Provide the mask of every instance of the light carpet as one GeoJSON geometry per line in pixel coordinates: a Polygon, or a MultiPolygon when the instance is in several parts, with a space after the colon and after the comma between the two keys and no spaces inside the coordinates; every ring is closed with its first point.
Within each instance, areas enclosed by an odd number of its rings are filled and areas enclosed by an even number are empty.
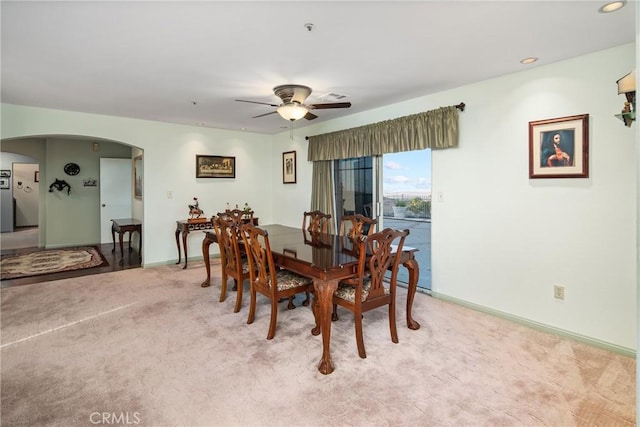
{"type": "Polygon", "coordinates": [[[108,263],[99,249],[95,246],[86,246],[84,247],[63,248],[46,250],[37,250],[13,254],[2,255],[0,259],[0,280],[20,278],[69,271],[91,268],[108,265],[108,263]]]}
{"type": "Polygon", "coordinates": [[[1,289],[1,424],[9,426],[88,426],[96,424],[162,426],[628,426],[636,426],[635,389],[635,360],[420,294],[415,297],[414,316],[423,326],[417,331],[408,330],[404,318],[405,290],[400,290],[398,312],[399,344],[391,343],[385,309],[370,311],[364,317],[364,337],[368,358],[358,358],[352,316],[341,310],[340,320],[333,323],[331,348],[335,371],[326,377],[316,370],[321,353],[321,338],[310,334],[314,318],[308,306],[286,311],[286,303],[281,302],[275,339],[266,341],[270,312],[266,299],[259,297],[255,323],[247,326],[248,297],[239,313],[233,313],[235,293],[219,304],[220,280],[219,263],[212,262],[212,287],[199,287],[205,275],[202,262],[193,263],[184,271],[179,265],[130,270],[1,289]]]}

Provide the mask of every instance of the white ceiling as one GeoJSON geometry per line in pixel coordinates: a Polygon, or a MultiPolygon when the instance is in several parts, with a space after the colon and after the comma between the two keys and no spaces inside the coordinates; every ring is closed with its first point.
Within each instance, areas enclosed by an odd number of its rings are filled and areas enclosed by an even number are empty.
{"type": "Polygon", "coordinates": [[[1,1],[1,101],[8,103],[220,128],[272,134],[288,130],[288,123],[276,114],[251,118],[274,110],[268,106],[233,101],[239,99],[279,104],[271,89],[276,85],[294,83],[312,87],[308,103],[338,101],[321,96],[331,92],[346,96],[353,106],[349,109],[316,110],[315,123],[542,65],[631,42],[635,40],[635,0],[620,10],[606,15],[597,11],[604,1],[268,1],[130,2],[98,1],[1,1]],[[518,62],[529,55],[541,58],[536,64],[525,66],[518,62]],[[305,23],[313,23],[314,31],[307,31],[305,23]]]}

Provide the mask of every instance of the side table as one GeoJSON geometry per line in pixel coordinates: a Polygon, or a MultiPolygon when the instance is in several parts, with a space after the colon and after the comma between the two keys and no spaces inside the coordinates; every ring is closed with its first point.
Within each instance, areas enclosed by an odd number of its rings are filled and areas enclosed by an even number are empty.
{"type": "Polygon", "coordinates": [[[184,251],[185,263],[183,269],[186,269],[188,264],[188,254],[187,237],[191,231],[206,230],[213,228],[213,224],[210,218],[205,221],[199,222],[190,222],[187,220],[176,220],[177,225],[175,232],[175,236],[178,253],[178,261],[176,264],[181,264],[181,253],[179,236],[182,235],[182,244],[184,251]]]}
{"type": "Polygon", "coordinates": [[[123,253],[123,235],[129,231],[129,252],[132,252],[131,243],[131,236],[133,232],[138,232],[140,240],[139,251],[140,262],[141,261],[142,245],[142,222],[132,218],[122,218],[120,219],[112,219],[112,234],[113,246],[112,253],[115,253],[116,248],[115,239],[115,233],[117,232],[119,236],[119,244],[121,255],[121,259],[120,263],[124,264],[123,253]]]}

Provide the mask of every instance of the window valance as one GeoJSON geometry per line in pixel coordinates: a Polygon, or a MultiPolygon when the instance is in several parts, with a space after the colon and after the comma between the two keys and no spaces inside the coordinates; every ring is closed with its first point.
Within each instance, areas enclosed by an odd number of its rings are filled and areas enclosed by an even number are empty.
{"type": "Polygon", "coordinates": [[[330,160],[380,155],[387,153],[409,151],[431,148],[436,149],[456,147],[458,143],[458,106],[450,106],[359,127],[309,137],[308,161],[330,160]]]}

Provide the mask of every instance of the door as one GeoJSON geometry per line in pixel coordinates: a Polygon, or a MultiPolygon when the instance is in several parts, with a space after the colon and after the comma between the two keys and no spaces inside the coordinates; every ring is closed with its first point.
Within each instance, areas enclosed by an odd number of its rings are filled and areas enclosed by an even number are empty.
{"type": "Polygon", "coordinates": [[[125,159],[100,158],[100,190],[101,216],[100,220],[101,226],[101,243],[112,243],[111,224],[111,220],[119,218],[130,218],[132,215],[132,159],[125,159]]]}
{"type": "MultiPolygon", "coordinates": [[[[430,290],[431,286],[431,149],[383,154],[383,176],[384,220],[385,226],[397,229],[409,229],[410,233],[405,240],[405,245],[419,249],[415,256],[420,268],[418,287],[430,290]],[[398,211],[399,206],[405,207],[398,211]]],[[[398,275],[398,281],[408,281],[408,275],[407,271],[401,268],[398,275]]]]}
{"type": "MultiPolygon", "coordinates": [[[[418,287],[430,290],[431,286],[431,150],[420,150],[411,152],[391,153],[378,156],[336,160],[334,165],[336,212],[336,219],[348,214],[360,213],[378,220],[378,232],[387,227],[398,229],[409,229],[410,233],[405,242],[406,246],[417,248],[416,258],[420,267],[418,287]],[[399,206],[398,200],[404,202],[406,214],[399,216],[394,213],[394,205],[399,206]]],[[[404,268],[400,268],[397,280],[407,283],[408,279],[408,271],[404,268]]]]}

